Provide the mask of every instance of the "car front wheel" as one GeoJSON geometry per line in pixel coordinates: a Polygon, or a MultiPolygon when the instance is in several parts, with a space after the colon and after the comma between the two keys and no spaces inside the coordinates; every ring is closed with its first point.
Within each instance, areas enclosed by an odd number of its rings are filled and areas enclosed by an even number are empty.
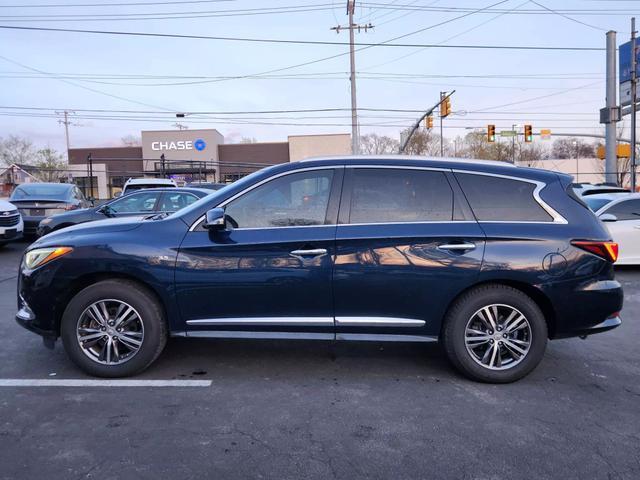
{"type": "Polygon", "coordinates": [[[457,300],[447,314],[442,333],[442,338],[445,352],[450,361],[461,373],[474,380],[493,383],[506,383],[515,381],[527,375],[538,365],[544,355],[547,339],[547,328],[545,318],[537,304],[528,296],[519,290],[503,285],[487,285],[471,290],[457,300]]]}
{"type": "Polygon", "coordinates": [[[103,377],[122,377],[136,374],[148,367],[161,353],[166,343],[167,333],[166,323],[162,309],[155,297],[146,289],[134,282],[126,280],[115,279],[98,282],[84,289],[74,296],[64,312],[61,325],[61,334],[65,350],[75,364],[91,375],[103,377]]]}

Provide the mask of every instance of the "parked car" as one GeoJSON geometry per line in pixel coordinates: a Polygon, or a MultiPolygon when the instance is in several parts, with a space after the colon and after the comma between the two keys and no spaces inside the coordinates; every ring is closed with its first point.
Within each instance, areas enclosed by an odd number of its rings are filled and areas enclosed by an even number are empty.
{"type": "Polygon", "coordinates": [[[596,184],[586,183],[574,183],[573,186],[574,191],[580,196],[584,197],[596,194],[611,193],[629,193],[630,190],[613,184],[603,183],[596,184]]]}
{"type": "Polygon", "coordinates": [[[16,240],[22,237],[24,228],[23,222],[20,214],[16,206],[4,200],[0,200],[0,248],[5,246],[9,241],[16,240]]]}
{"type": "Polygon", "coordinates": [[[8,200],[17,207],[22,217],[24,224],[24,235],[35,236],[40,221],[49,216],[71,210],[91,207],[91,202],[87,200],[82,192],[74,184],[58,183],[25,183],[16,187],[8,200]]]}
{"type": "Polygon", "coordinates": [[[138,190],[152,188],[177,188],[177,183],[173,180],[169,179],[153,178],[132,178],[127,180],[120,195],[125,195],[132,192],[138,190]]]}
{"type": "Polygon", "coordinates": [[[81,368],[92,375],[110,377],[133,375],[148,367],[161,353],[169,336],[224,338],[264,338],[440,342],[452,364],[471,379],[497,383],[514,381],[530,373],[542,359],[548,339],[587,336],[619,327],[623,290],[613,276],[617,247],[600,221],[572,192],[570,176],[496,162],[451,161],[416,157],[346,157],[288,163],[260,170],[168,217],[105,220],[71,227],[38,239],[24,254],[19,274],[17,322],[42,336],[50,347],[60,335],[68,355],[81,368]]]}
{"type": "Polygon", "coordinates": [[[619,246],[619,256],[617,263],[621,265],[640,265],[640,193],[610,193],[606,194],[593,195],[585,200],[590,207],[605,224],[613,239],[619,246]]]}
{"type": "Polygon", "coordinates": [[[177,211],[212,193],[210,190],[194,188],[161,188],[159,189],[146,189],[142,191],[137,191],[116,199],[97,207],[72,211],[51,216],[41,220],[37,230],[37,235],[42,236],[56,230],[81,223],[118,217],[144,216],[156,213],[177,211]]]}
{"type": "Polygon", "coordinates": [[[224,183],[201,182],[191,182],[185,186],[190,187],[203,188],[216,191],[221,189],[229,185],[230,184],[224,183]]]}

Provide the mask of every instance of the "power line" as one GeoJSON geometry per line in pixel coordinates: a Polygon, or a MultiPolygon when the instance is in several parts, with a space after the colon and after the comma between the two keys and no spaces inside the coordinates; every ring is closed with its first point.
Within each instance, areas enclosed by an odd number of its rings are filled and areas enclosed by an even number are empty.
{"type": "Polygon", "coordinates": [[[109,7],[116,6],[138,6],[161,5],[173,5],[194,4],[213,3],[232,2],[236,0],[184,0],[180,1],[172,0],[167,1],[139,2],[111,3],[94,3],[72,4],[30,4],[8,5],[0,5],[0,8],[45,8],[88,7],[100,7],[105,6],[109,7]]]}
{"type": "Polygon", "coordinates": [[[560,11],[549,8],[538,2],[534,0],[528,0],[532,3],[554,14],[562,17],[568,20],[596,30],[603,31],[608,31],[608,29],[603,28],[578,20],[560,12],[560,11]]]}
{"type": "MultiPolygon", "coordinates": [[[[258,43],[292,44],[305,45],[321,45],[348,46],[349,43],[333,41],[298,40],[265,38],[233,37],[195,35],[141,32],[108,31],[104,30],[75,29],[0,25],[0,29],[76,33],[107,35],[190,39],[258,43]]],[[[381,42],[373,43],[360,42],[353,45],[360,47],[357,51],[380,46],[388,47],[417,48],[421,47],[436,48],[485,49],[524,50],[559,51],[592,51],[597,52],[606,50],[602,47],[551,46],[521,45],[489,45],[469,44],[449,45],[431,44],[389,43],[445,24],[463,17],[461,16],[381,42]]],[[[348,54],[342,53],[333,56],[304,63],[296,66],[306,65],[348,54]]],[[[286,67],[286,69],[295,67],[286,67]]]]}
{"type": "Polygon", "coordinates": [[[189,19],[246,16],[269,15],[326,11],[331,9],[330,4],[318,4],[309,6],[275,7],[270,8],[235,10],[204,11],[186,12],[129,13],[93,14],[52,14],[30,15],[0,15],[0,20],[6,22],[75,22],[98,21],[126,21],[159,20],[189,19]]]}

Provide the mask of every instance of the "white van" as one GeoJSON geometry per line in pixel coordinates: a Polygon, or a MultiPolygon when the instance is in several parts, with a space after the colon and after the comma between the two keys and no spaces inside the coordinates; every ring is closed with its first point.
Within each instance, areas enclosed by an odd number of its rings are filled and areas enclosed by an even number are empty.
{"type": "Polygon", "coordinates": [[[178,186],[174,180],[169,179],[147,178],[131,178],[126,182],[122,191],[121,195],[125,195],[133,191],[150,188],[174,188],[178,186]]]}

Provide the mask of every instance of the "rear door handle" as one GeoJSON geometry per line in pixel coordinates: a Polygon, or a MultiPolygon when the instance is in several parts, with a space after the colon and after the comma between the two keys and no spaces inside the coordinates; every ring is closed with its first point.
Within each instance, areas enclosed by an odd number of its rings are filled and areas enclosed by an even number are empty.
{"type": "Polygon", "coordinates": [[[444,251],[461,251],[472,250],[476,248],[476,245],[473,243],[457,243],[453,244],[444,244],[438,245],[437,249],[444,251]]]}
{"type": "Polygon", "coordinates": [[[321,249],[303,249],[291,251],[290,254],[296,256],[301,257],[305,257],[325,255],[327,253],[327,249],[323,249],[319,248],[321,249]]]}

